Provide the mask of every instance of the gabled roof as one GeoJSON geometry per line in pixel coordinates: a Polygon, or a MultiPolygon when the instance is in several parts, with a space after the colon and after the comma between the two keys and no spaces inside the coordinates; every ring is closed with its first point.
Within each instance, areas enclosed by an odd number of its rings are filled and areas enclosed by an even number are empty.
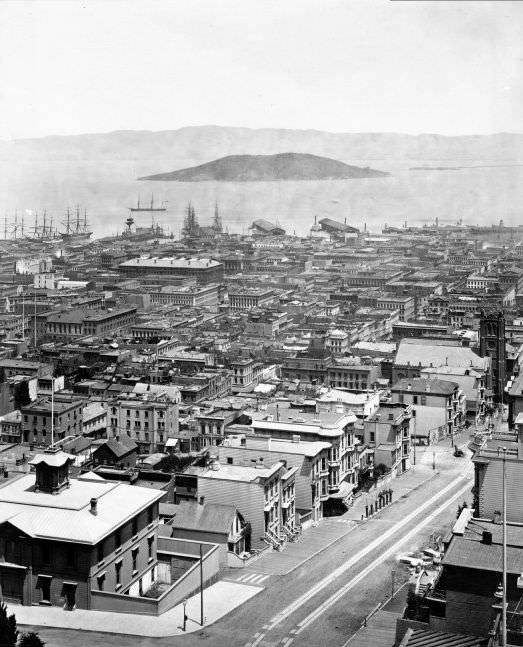
{"type": "Polygon", "coordinates": [[[138,446],[135,441],[125,434],[123,434],[119,439],[111,438],[103,443],[92,453],[95,454],[103,448],[105,448],[111,452],[117,459],[121,458],[136,450],[138,446]]]}
{"type": "Polygon", "coordinates": [[[209,532],[228,534],[232,523],[238,511],[235,506],[219,504],[209,503],[202,505],[196,502],[181,502],[176,508],[175,516],[169,523],[173,528],[209,532]]]}
{"type": "Polygon", "coordinates": [[[265,231],[270,232],[276,230],[283,230],[283,228],[268,221],[263,219],[258,219],[252,222],[252,227],[265,231]]]}
{"type": "Polygon", "coordinates": [[[333,229],[340,232],[347,233],[358,233],[360,230],[345,223],[342,223],[329,218],[322,218],[319,222],[323,229],[327,228],[333,229]]]}

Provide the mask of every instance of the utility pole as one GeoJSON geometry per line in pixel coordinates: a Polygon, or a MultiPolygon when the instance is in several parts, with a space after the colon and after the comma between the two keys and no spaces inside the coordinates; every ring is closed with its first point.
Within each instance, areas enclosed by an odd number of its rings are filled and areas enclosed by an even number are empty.
{"type": "Polygon", "coordinates": [[[506,482],[506,457],[507,447],[498,448],[498,456],[500,451],[503,452],[502,466],[503,464],[502,477],[502,558],[502,632],[502,639],[501,643],[502,647],[507,647],[507,554],[507,532],[506,525],[507,521],[506,514],[507,503],[506,482]]]}
{"type": "Polygon", "coordinates": [[[414,408],[413,411],[414,429],[413,448],[414,452],[413,457],[413,461],[414,467],[416,464],[416,415],[416,411],[414,408]]]}
{"type": "Polygon", "coordinates": [[[54,376],[51,376],[51,387],[52,391],[51,396],[51,448],[54,444],[54,380],[54,376]]]}
{"type": "Polygon", "coordinates": [[[37,317],[36,296],[36,290],[34,293],[34,311],[33,328],[34,346],[36,349],[37,341],[37,333],[36,329],[37,323],[37,317]]]}
{"type": "Polygon", "coordinates": [[[202,627],[204,623],[204,611],[203,588],[203,546],[201,541],[199,546],[200,560],[200,609],[201,621],[200,623],[202,627]]]}

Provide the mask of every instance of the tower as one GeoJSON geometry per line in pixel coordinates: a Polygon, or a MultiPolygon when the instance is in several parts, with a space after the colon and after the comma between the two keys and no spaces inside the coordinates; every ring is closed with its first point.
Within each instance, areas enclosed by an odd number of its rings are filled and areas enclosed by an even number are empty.
{"type": "Polygon", "coordinates": [[[494,398],[494,402],[502,402],[506,378],[506,353],[505,330],[505,321],[503,312],[489,313],[482,312],[480,319],[480,353],[482,357],[490,357],[492,365],[492,383],[494,398]]]}
{"type": "Polygon", "coordinates": [[[221,234],[223,230],[221,215],[219,214],[218,204],[216,201],[214,211],[213,228],[216,234],[221,234]]]}

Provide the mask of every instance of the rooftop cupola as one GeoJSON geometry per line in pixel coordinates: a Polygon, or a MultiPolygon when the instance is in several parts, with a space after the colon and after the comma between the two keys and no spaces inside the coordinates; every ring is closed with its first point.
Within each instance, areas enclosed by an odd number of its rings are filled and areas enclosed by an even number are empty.
{"type": "Polygon", "coordinates": [[[71,456],[58,449],[48,449],[42,454],[37,454],[29,464],[35,466],[36,475],[35,488],[35,492],[42,492],[52,494],[57,494],[61,491],[69,486],[69,467],[72,460],[71,456]]]}

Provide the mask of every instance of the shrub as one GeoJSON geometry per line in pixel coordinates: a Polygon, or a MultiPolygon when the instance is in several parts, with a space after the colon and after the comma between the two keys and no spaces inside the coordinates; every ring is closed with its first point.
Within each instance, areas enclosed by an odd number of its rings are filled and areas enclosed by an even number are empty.
{"type": "Polygon", "coordinates": [[[0,606],[0,647],[16,647],[18,634],[15,615],[13,613],[8,617],[7,611],[7,607],[5,603],[1,603],[0,606]]]}
{"type": "Polygon", "coordinates": [[[19,647],[43,647],[46,643],[39,637],[38,633],[33,632],[29,632],[22,635],[19,643],[19,647]]]}

